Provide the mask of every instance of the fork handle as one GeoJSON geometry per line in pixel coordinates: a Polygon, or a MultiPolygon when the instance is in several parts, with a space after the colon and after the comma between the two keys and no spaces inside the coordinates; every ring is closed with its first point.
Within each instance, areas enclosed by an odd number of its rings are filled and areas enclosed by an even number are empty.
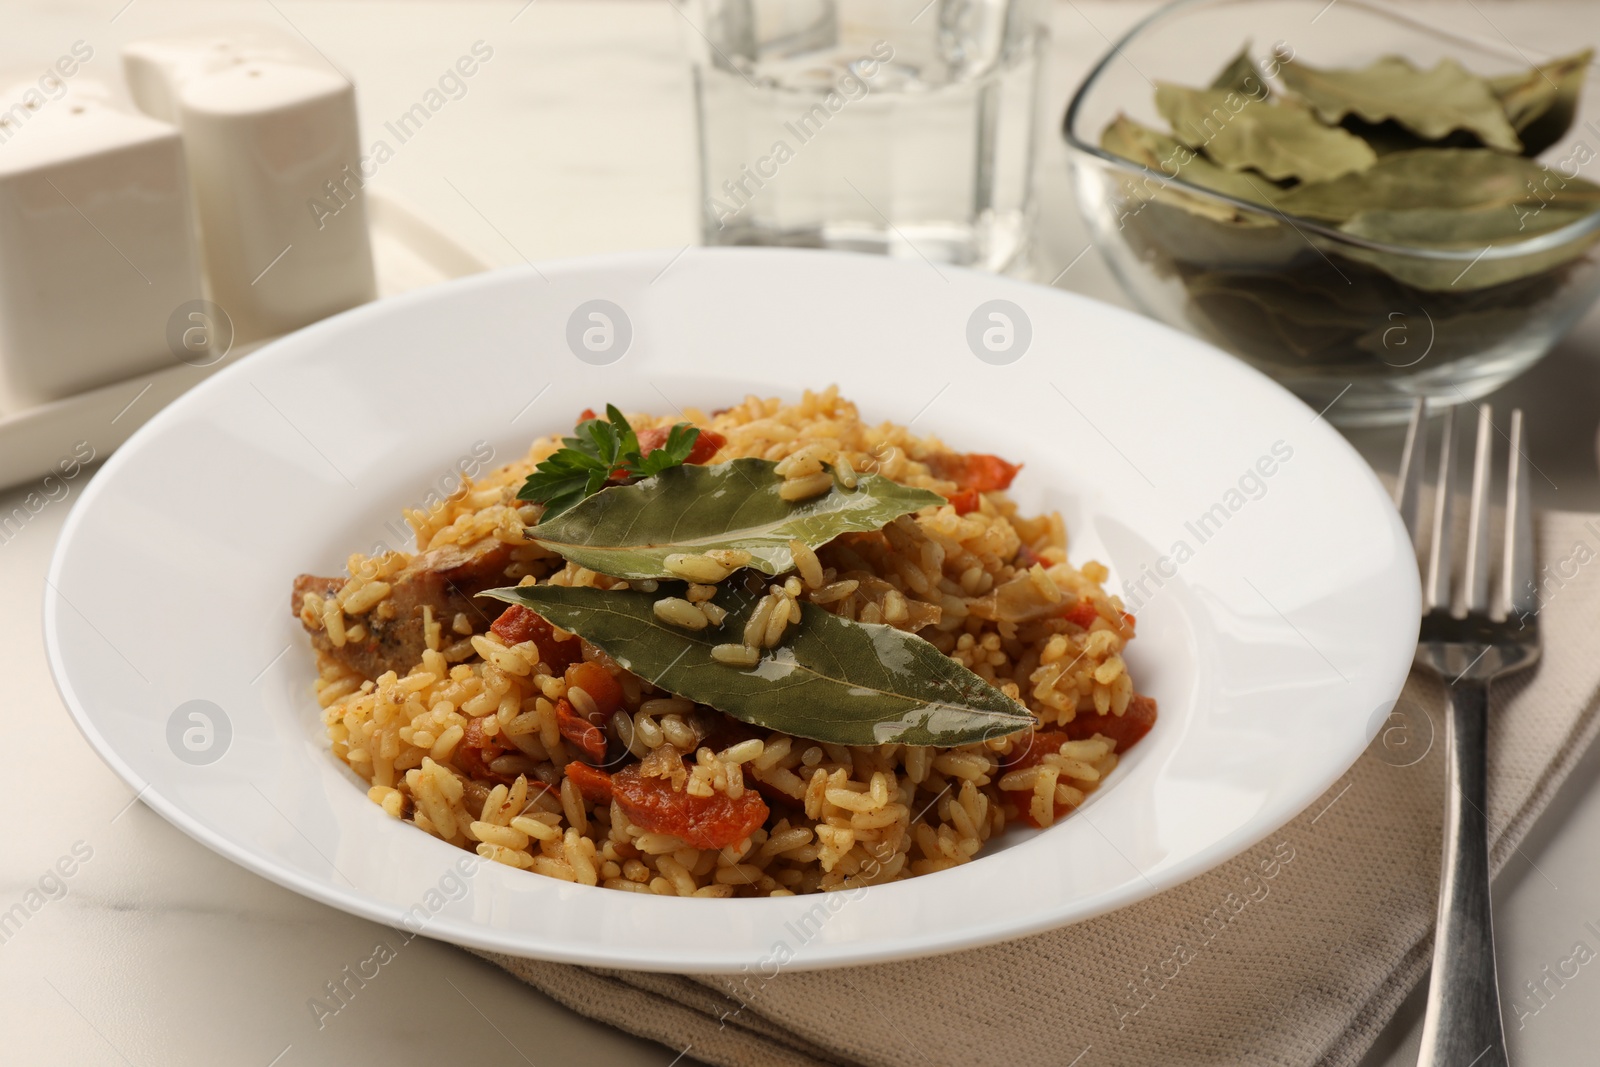
{"type": "Polygon", "coordinates": [[[1447,756],[1448,760],[1444,850],[1430,984],[1418,1067],[1505,1067],[1508,1063],[1499,999],[1491,911],[1486,806],[1486,751],[1488,683],[1463,681],[1448,687],[1447,756]]]}

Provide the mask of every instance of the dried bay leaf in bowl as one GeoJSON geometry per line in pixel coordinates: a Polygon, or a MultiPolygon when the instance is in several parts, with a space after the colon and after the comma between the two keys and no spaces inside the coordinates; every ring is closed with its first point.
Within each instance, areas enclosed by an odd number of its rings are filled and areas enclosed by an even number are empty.
{"type": "Polygon", "coordinates": [[[1336,124],[1352,113],[1367,123],[1395,122],[1426,140],[1439,140],[1458,130],[1469,131],[1488,147],[1519,154],[1523,146],[1488,82],[1468,72],[1456,61],[1446,57],[1430,70],[1421,70],[1400,56],[1385,56],[1363,69],[1322,69],[1288,59],[1281,66],[1280,75],[1287,87],[1308,103],[1325,123],[1336,124]]]}
{"type": "Polygon", "coordinates": [[[1221,339],[1225,346],[1255,362],[1278,368],[1312,368],[1344,365],[1350,361],[1350,347],[1363,331],[1338,323],[1308,325],[1288,314],[1272,298],[1256,288],[1229,284],[1230,279],[1213,278],[1190,288],[1190,315],[1206,332],[1221,339]]]}
{"type": "Polygon", "coordinates": [[[1245,175],[1219,167],[1195,150],[1166,135],[1120,114],[1102,133],[1101,146],[1107,151],[1144,166],[1153,172],[1154,186],[1136,184],[1130,188],[1131,195],[1141,200],[1158,199],[1178,205],[1188,212],[1221,222],[1247,226],[1274,225],[1273,221],[1206,197],[1196,196],[1169,183],[1172,178],[1240,199],[1267,206],[1258,184],[1245,175]]]}
{"type": "MultiPolygon", "coordinates": [[[[1518,242],[1541,233],[1554,231],[1588,216],[1588,211],[1558,208],[1519,209],[1518,204],[1476,209],[1445,209],[1433,208],[1361,212],[1340,226],[1344,232],[1389,244],[1475,253],[1518,242]]],[[[1543,272],[1578,257],[1600,239],[1600,233],[1550,249],[1506,259],[1480,258],[1475,261],[1437,260],[1356,248],[1344,250],[1344,254],[1371,264],[1409,285],[1426,290],[1482,289],[1543,272]]]]}
{"type": "Polygon", "coordinates": [[[1249,42],[1219,73],[1210,84],[1211,89],[1235,91],[1248,96],[1257,97],[1263,96],[1267,85],[1259,68],[1249,52],[1249,42]]]}
{"type": "Polygon", "coordinates": [[[1278,208],[1290,214],[1323,222],[1343,223],[1367,210],[1474,209],[1516,205],[1561,209],[1600,210],[1600,187],[1581,179],[1565,177],[1533,160],[1484,149],[1422,149],[1385,154],[1371,168],[1328,181],[1304,183],[1276,198],[1278,208]]]}
{"type": "Polygon", "coordinates": [[[1436,318],[1429,314],[1419,323],[1411,316],[1402,316],[1375,328],[1357,339],[1356,346],[1381,358],[1383,362],[1402,368],[1415,365],[1408,359],[1414,351],[1417,364],[1424,358],[1436,363],[1477,355],[1517,336],[1528,324],[1528,314],[1524,308],[1487,307],[1436,318]]]}
{"type": "Polygon", "coordinates": [[[1600,210],[1600,187],[1529,158],[1562,137],[1571,125],[1590,52],[1490,80],[1447,58],[1427,70],[1392,55],[1354,70],[1324,70],[1281,57],[1277,65],[1287,97],[1273,97],[1246,45],[1203,90],[1158,83],[1156,107],[1173,129],[1171,136],[1119,116],[1103,133],[1101,146],[1174,181],[1129,185],[1117,222],[1124,241],[1148,268],[1184,287],[1183,314],[1197,330],[1284,379],[1408,375],[1424,353],[1430,364],[1524,349],[1592,272],[1596,235],[1580,233],[1600,210]],[[1521,252],[1524,243],[1570,226],[1581,234],[1556,247],[1521,252]],[[1219,193],[1243,202],[1234,205],[1199,191],[1219,193]]]}
{"type": "Polygon", "coordinates": [[[1420,148],[1482,148],[1482,142],[1470,132],[1458,129],[1440,140],[1424,139],[1394,120],[1385,120],[1379,123],[1369,123],[1354,115],[1346,115],[1340,122],[1340,126],[1366,141],[1379,157],[1420,148]]]}
{"type": "Polygon", "coordinates": [[[1531,157],[1537,155],[1561,140],[1575,119],[1578,100],[1594,50],[1586,49],[1573,55],[1556,59],[1524,72],[1489,78],[1488,83],[1522,142],[1524,154],[1531,157]]]}
{"type": "Polygon", "coordinates": [[[1124,233],[1143,253],[1163,257],[1175,263],[1218,268],[1271,269],[1291,262],[1310,251],[1305,239],[1290,226],[1281,224],[1269,216],[1253,216],[1256,221],[1248,225],[1221,223],[1161,201],[1154,201],[1143,206],[1136,215],[1128,217],[1124,233]]]}
{"type": "Polygon", "coordinates": [[[1334,368],[1352,376],[1397,374],[1415,365],[1411,352],[1425,352],[1431,365],[1480,354],[1525,332],[1546,302],[1559,294],[1578,262],[1572,260],[1505,283],[1475,289],[1464,286],[1433,291],[1409,285],[1385,271],[1336,253],[1327,260],[1309,257],[1285,269],[1269,272],[1227,271],[1192,271],[1185,277],[1192,304],[1207,328],[1242,356],[1285,372],[1313,373],[1334,368]]]}
{"type": "Polygon", "coordinates": [[[1199,89],[1157,82],[1156,107],[1172,127],[1175,138],[1192,148],[1203,149],[1209,159],[1233,171],[1252,169],[1273,180],[1326,181],[1371,167],[1378,157],[1364,141],[1342,129],[1321,124],[1308,108],[1276,103],[1229,90],[1199,89]]]}

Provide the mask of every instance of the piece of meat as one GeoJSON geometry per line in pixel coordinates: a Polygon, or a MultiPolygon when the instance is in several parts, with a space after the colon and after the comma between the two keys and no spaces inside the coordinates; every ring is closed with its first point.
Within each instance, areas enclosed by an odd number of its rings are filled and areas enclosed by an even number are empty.
{"type": "Polygon", "coordinates": [[[635,763],[610,776],[583,763],[568,763],[565,772],[585,799],[595,804],[613,799],[632,823],[645,831],[676,836],[693,848],[722,848],[740,841],[764,824],[771,810],[755,789],[748,789],[737,799],[718,792],[705,798],[675,789],[669,779],[644,777],[635,763]]]}
{"type": "MultiPolygon", "coordinates": [[[[426,647],[423,608],[428,606],[450,640],[456,639],[450,626],[458,613],[467,615],[476,633],[488,629],[494,617],[473,597],[482,590],[509,583],[504,573],[511,560],[512,546],[496,540],[486,540],[465,548],[451,544],[417,555],[401,572],[388,579],[392,593],[375,608],[355,618],[367,628],[366,639],[335,648],[324,629],[309,630],[314,645],[370,680],[390,670],[402,675],[419,662],[426,647]]],[[[307,591],[327,597],[338,594],[346,579],[300,575],[294,581],[291,612],[298,617],[307,591]]]]}

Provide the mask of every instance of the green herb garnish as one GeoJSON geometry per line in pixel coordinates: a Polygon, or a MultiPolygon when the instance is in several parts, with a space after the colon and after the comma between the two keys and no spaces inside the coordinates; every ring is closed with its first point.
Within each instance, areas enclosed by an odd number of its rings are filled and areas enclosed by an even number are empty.
{"type": "Polygon", "coordinates": [[[608,403],[605,418],[586,419],[577,426],[573,436],[563,438],[564,447],[539,463],[518,493],[518,499],[544,504],[543,521],[552,518],[616,481],[653,476],[686,462],[701,432],[687,423],[674,424],[662,445],[642,454],[639,438],[619,409],[608,403]]]}

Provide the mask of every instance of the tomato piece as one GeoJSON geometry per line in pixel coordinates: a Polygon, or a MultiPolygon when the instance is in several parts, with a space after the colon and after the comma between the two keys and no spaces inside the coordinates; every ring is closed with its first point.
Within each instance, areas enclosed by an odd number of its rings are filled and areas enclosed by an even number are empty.
{"type": "Polygon", "coordinates": [[[1062,729],[1036,729],[1031,736],[1028,746],[1020,751],[1014,751],[1002,760],[1002,767],[1004,771],[1020,770],[1039,765],[1045,755],[1057,753],[1061,744],[1074,739],[1062,729]]]}
{"type": "Polygon", "coordinates": [[[491,631],[509,646],[535,639],[539,631],[539,624],[543,622],[539,615],[520,605],[509,605],[490,627],[491,631]]]}
{"type": "Polygon", "coordinates": [[[646,455],[664,446],[670,431],[665,428],[651,428],[636,432],[639,445],[638,451],[641,455],[646,455]]]}
{"type": "Polygon", "coordinates": [[[571,781],[585,801],[591,804],[609,804],[613,797],[613,782],[610,774],[581,762],[571,762],[566,765],[564,774],[571,781]]]}
{"type": "Polygon", "coordinates": [[[606,736],[599,726],[577,713],[567,699],[563,697],[556,702],[556,714],[558,729],[562,737],[574,745],[593,762],[603,762],[606,754],[606,736]]]}
{"type": "Polygon", "coordinates": [[[580,414],[576,423],[593,420],[598,418],[597,413],[591,408],[586,408],[580,414]]]}
{"type": "MultiPolygon", "coordinates": [[[[685,462],[693,464],[704,464],[716,454],[726,443],[726,438],[717,432],[701,428],[685,462]]],[[[638,433],[640,455],[646,455],[664,446],[670,433],[670,428],[651,428],[638,433]]]]}
{"type": "Polygon", "coordinates": [[[520,605],[510,605],[491,625],[490,630],[509,646],[533,640],[539,650],[541,660],[555,673],[563,672],[582,657],[581,643],[576,637],[557,641],[552,626],[539,615],[520,605]]]}
{"type": "Polygon", "coordinates": [[[583,689],[593,701],[601,719],[600,724],[622,705],[623,693],[620,684],[607,670],[597,664],[584,661],[572,664],[565,670],[565,680],[569,688],[575,686],[583,689]]]}
{"type": "MultiPolygon", "coordinates": [[[[1026,749],[1008,755],[1002,762],[1003,771],[1023,770],[1040,764],[1046,754],[1058,753],[1060,745],[1072,739],[1068,734],[1060,730],[1034,730],[1026,749]]],[[[1019,816],[1026,824],[1036,828],[1041,828],[1031,813],[1033,790],[1004,790],[1004,794],[1018,810],[1019,816]]],[[[1067,812],[1068,806],[1057,802],[1054,816],[1058,819],[1067,812]]]]}
{"type": "Polygon", "coordinates": [[[995,455],[976,453],[968,453],[953,479],[963,488],[984,492],[1003,490],[1008,488],[1021,468],[1021,464],[1013,464],[995,455]]]}
{"type": "Polygon", "coordinates": [[[1091,600],[1082,598],[1062,613],[1062,617],[1084,629],[1088,629],[1095,620],[1100,617],[1097,609],[1091,600]]]}
{"type": "Polygon", "coordinates": [[[748,788],[737,800],[719,792],[705,798],[674,789],[670,779],[643,776],[634,764],[611,776],[614,799],[632,823],[647,831],[675,835],[694,848],[720,848],[737,843],[762,826],[771,812],[757,790],[748,788]]]}
{"type": "MultiPolygon", "coordinates": [[[[1156,702],[1151,698],[1135,694],[1122,715],[1079,714],[1065,726],[1035,731],[1027,748],[1006,757],[1002,764],[1005,772],[1030,768],[1041,764],[1045,755],[1058,752],[1062,744],[1069,741],[1086,740],[1098,734],[1113,741],[1115,753],[1124,753],[1147,734],[1154,724],[1157,716],[1156,702]]],[[[1039,824],[1033,817],[1031,809],[1033,794],[1031,790],[1005,790],[1006,796],[1018,810],[1020,818],[1029,825],[1039,829],[1039,824]]],[[[1054,816],[1059,820],[1071,806],[1056,802],[1054,816]]]]}
{"type": "Polygon", "coordinates": [[[685,462],[695,464],[706,464],[726,443],[725,436],[711,430],[702,428],[685,462]]]}
{"type": "Polygon", "coordinates": [[[961,489],[947,498],[954,508],[957,515],[965,515],[977,510],[980,506],[981,494],[975,489],[961,489]]]}
{"type": "Polygon", "coordinates": [[[452,756],[453,761],[457,768],[475,780],[490,780],[509,785],[514,781],[513,777],[500,774],[491,770],[487,765],[504,753],[507,749],[485,733],[483,727],[490,715],[468,719],[462,740],[457,744],[452,756]]]}
{"type": "Polygon", "coordinates": [[[1115,741],[1115,752],[1122,753],[1143,738],[1153,726],[1157,718],[1157,703],[1153,698],[1137,694],[1131,697],[1123,715],[1088,715],[1080,714],[1063,728],[1069,739],[1076,740],[1089,738],[1098,733],[1115,741]]]}

